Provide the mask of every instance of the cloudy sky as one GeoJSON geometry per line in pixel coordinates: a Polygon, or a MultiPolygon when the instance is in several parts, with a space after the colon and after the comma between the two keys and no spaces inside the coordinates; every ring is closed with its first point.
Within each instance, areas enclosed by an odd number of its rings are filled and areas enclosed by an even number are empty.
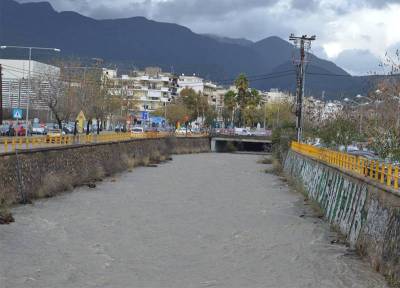
{"type": "MultiPolygon", "coordinates": [[[[286,39],[290,33],[300,34],[317,35],[317,40],[313,44],[313,52],[318,56],[332,60],[339,65],[354,74],[366,74],[372,72],[379,72],[379,62],[384,56],[386,51],[393,51],[400,46],[400,0],[48,0],[57,11],[72,10],[85,15],[99,19],[144,16],[153,20],[178,23],[186,26],[199,33],[210,33],[232,37],[245,38],[256,41],[271,35],[276,35],[286,39]]],[[[32,2],[41,0],[16,0],[20,2],[32,2]]]]}

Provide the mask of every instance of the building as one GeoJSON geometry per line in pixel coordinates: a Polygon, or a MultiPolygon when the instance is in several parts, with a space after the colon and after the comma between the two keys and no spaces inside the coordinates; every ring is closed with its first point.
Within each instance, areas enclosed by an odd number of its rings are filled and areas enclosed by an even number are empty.
{"type": "Polygon", "coordinates": [[[289,93],[283,92],[278,89],[274,88],[266,92],[262,92],[262,95],[264,99],[268,102],[283,102],[287,101],[290,102],[294,101],[294,100],[293,96],[289,93]]]}
{"type": "Polygon", "coordinates": [[[5,110],[11,110],[14,108],[18,108],[26,110],[28,105],[28,95],[30,100],[29,106],[32,117],[39,117],[40,112],[46,112],[50,110],[46,102],[46,97],[50,97],[50,79],[58,79],[60,74],[60,69],[57,67],[36,61],[32,60],[30,69],[31,79],[31,87],[29,91],[28,77],[29,73],[29,60],[0,59],[0,64],[2,65],[3,79],[2,85],[3,99],[2,103],[5,110]]]}
{"type": "Polygon", "coordinates": [[[124,74],[119,77],[116,70],[103,69],[104,80],[103,80],[111,95],[119,96],[123,98],[125,104],[122,108],[127,114],[138,113],[138,117],[145,114],[138,112],[152,112],[164,106],[175,97],[173,86],[173,76],[168,73],[163,73],[159,67],[149,67],[142,71],[133,71],[130,75],[124,74]]]}
{"type": "Polygon", "coordinates": [[[178,90],[178,94],[184,89],[192,89],[197,93],[203,93],[204,91],[204,80],[194,74],[192,75],[194,76],[187,76],[183,74],[182,75],[178,77],[178,86],[179,86],[178,90]]]}
{"type": "Polygon", "coordinates": [[[334,119],[336,118],[340,111],[342,111],[343,107],[342,103],[339,101],[335,101],[325,102],[321,100],[317,99],[313,97],[305,97],[303,104],[304,117],[305,117],[312,122],[317,123],[321,123],[327,120],[334,119]]]}

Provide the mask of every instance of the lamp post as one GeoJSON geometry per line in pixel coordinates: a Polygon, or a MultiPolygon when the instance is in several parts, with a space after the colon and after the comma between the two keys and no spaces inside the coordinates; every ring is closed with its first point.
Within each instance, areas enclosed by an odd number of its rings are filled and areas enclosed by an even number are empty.
{"type": "MultiPolygon", "coordinates": [[[[363,96],[359,94],[355,97],[358,99],[362,99],[362,98],[367,100],[371,102],[371,103],[375,103],[375,125],[377,128],[378,124],[378,106],[379,102],[378,100],[374,100],[366,96],[363,96]]],[[[376,90],[376,93],[379,94],[380,92],[380,90],[376,90]]]]}
{"type": "Polygon", "coordinates": [[[32,54],[32,50],[48,50],[56,52],[61,52],[61,50],[57,48],[53,48],[35,47],[15,46],[0,46],[0,49],[10,49],[8,48],[17,49],[24,49],[29,50],[28,78],[28,93],[26,111],[26,132],[25,136],[28,136],[28,131],[29,111],[30,102],[31,86],[31,66],[32,54]]]}
{"type": "MultiPolygon", "coordinates": [[[[348,98],[345,98],[344,101],[350,103],[350,102],[355,104],[354,107],[358,107],[361,106],[370,104],[368,102],[363,104],[364,103],[360,103],[348,98]]],[[[359,133],[361,137],[362,131],[363,114],[361,110],[360,112],[359,129],[359,133]]],[[[360,97],[355,97],[358,98],[360,97]]]]}

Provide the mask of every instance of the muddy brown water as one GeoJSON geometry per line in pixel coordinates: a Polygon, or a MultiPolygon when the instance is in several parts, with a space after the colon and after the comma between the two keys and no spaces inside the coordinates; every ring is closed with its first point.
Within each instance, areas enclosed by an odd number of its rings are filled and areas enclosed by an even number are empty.
{"type": "Polygon", "coordinates": [[[302,196],[294,192],[276,176],[264,173],[265,165],[255,163],[260,155],[214,154],[205,154],[174,156],[173,160],[156,168],[144,167],[134,169],[132,173],[125,173],[99,183],[95,189],[83,187],[53,198],[37,201],[32,205],[22,206],[12,209],[16,222],[10,225],[0,227],[0,288],[33,287],[106,287],[119,288],[136,287],[141,288],[168,287],[271,287],[275,288],[332,287],[374,288],[387,287],[382,276],[372,270],[369,265],[344,245],[330,244],[338,237],[323,220],[314,217],[310,207],[304,204],[302,196]]]}

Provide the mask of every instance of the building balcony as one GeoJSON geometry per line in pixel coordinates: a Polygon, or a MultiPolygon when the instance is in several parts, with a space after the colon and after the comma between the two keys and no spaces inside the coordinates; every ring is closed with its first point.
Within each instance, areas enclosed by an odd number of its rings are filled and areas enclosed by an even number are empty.
{"type": "Polygon", "coordinates": [[[148,90],[148,97],[155,97],[160,98],[162,95],[161,91],[159,90],[148,90]]]}

